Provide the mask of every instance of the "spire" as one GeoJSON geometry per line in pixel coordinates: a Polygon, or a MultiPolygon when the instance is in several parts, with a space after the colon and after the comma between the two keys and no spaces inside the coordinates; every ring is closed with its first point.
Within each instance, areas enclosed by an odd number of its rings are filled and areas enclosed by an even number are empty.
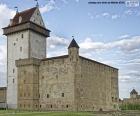
{"type": "Polygon", "coordinates": [[[13,7],[16,9],[16,13],[18,13],[18,7],[17,6],[13,7]]]}
{"type": "Polygon", "coordinates": [[[77,43],[74,38],[74,35],[73,37],[72,35],[73,39],[70,44],[68,48],[68,49],[74,47],[79,48],[79,47],[77,43]]]}
{"type": "Polygon", "coordinates": [[[138,94],[136,90],[134,89],[129,93],[132,94],[138,94]]]}
{"type": "Polygon", "coordinates": [[[39,9],[39,5],[38,0],[33,0],[36,1],[36,7],[38,7],[39,9]]]}

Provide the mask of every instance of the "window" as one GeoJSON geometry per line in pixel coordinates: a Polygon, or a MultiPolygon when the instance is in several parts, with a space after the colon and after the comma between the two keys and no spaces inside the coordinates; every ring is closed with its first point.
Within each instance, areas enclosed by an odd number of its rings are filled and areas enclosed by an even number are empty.
{"type": "Polygon", "coordinates": [[[22,33],[21,38],[23,38],[24,37],[22,33]]]}
{"type": "Polygon", "coordinates": [[[42,79],[44,79],[44,76],[42,76],[42,79]]]}
{"type": "Polygon", "coordinates": [[[36,107],[37,109],[37,105],[35,105],[36,107]]]}
{"type": "Polygon", "coordinates": [[[24,97],[26,97],[26,93],[24,93],[24,97]]]}
{"type": "Polygon", "coordinates": [[[64,97],[64,93],[62,93],[62,97],[64,97]]]}
{"type": "Polygon", "coordinates": [[[66,108],[68,108],[68,105],[66,105],[66,108]]]}
{"type": "Polygon", "coordinates": [[[13,79],[13,84],[15,81],[15,79],[13,79]]]}
{"type": "Polygon", "coordinates": [[[17,43],[14,43],[14,47],[16,44],[17,43]]]}
{"type": "Polygon", "coordinates": [[[13,73],[15,73],[15,69],[13,69],[13,73]]]}
{"type": "Polygon", "coordinates": [[[26,71],[24,71],[24,74],[26,74],[26,71]]]}
{"type": "Polygon", "coordinates": [[[20,47],[20,52],[22,52],[22,47],[20,47]]]}
{"type": "Polygon", "coordinates": [[[47,94],[47,98],[49,98],[49,94],[47,94]]]}
{"type": "Polygon", "coordinates": [[[22,97],[22,93],[20,93],[20,97],[22,97]]]}
{"type": "Polygon", "coordinates": [[[52,104],[51,107],[52,109],[52,104]]]}

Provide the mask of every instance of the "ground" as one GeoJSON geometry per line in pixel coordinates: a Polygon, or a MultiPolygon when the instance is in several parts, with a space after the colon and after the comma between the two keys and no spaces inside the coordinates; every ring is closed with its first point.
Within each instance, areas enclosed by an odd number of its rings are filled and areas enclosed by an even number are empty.
{"type": "Polygon", "coordinates": [[[140,116],[140,111],[130,111],[114,112],[35,112],[21,111],[7,110],[8,111],[0,110],[0,116],[140,116]]]}

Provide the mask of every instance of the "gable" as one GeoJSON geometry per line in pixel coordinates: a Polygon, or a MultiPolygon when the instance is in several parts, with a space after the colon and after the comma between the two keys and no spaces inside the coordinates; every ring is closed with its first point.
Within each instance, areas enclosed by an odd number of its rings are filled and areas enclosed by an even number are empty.
{"type": "Polygon", "coordinates": [[[38,8],[37,8],[30,19],[30,21],[36,23],[36,24],[41,26],[44,27],[45,27],[45,25],[42,18],[41,14],[38,8]]]}

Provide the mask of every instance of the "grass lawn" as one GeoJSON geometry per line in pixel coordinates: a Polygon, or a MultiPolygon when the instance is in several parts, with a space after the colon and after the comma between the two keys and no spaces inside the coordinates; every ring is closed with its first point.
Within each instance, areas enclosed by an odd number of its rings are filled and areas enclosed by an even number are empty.
{"type": "Polygon", "coordinates": [[[0,116],[94,116],[93,113],[83,112],[27,112],[25,111],[26,112],[20,111],[21,112],[16,112],[12,110],[4,111],[5,110],[0,110],[0,116]]]}

